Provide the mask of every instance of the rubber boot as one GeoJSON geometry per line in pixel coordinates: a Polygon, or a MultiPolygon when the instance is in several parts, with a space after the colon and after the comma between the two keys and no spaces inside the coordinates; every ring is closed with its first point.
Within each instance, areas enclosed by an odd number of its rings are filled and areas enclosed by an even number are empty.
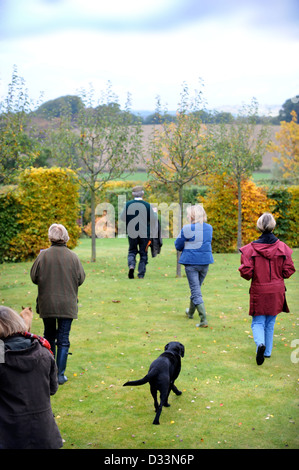
{"type": "Polygon", "coordinates": [[[61,385],[65,383],[68,379],[67,378],[64,374],[66,367],[68,355],[69,348],[67,347],[58,347],[57,350],[57,356],[56,360],[58,371],[58,381],[59,385],[61,385]]]}
{"type": "Polygon", "coordinates": [[[200,323],[195,326],[200,327],[201,327],[205,328],[209,326],[208,325],[204,303],[200,303],[202,304],[196,305],[196,308],[199,314],[200,319],[200,323]]]}
{"type": "Polygon", "coordinates": [[[192,301],[190,298],[190,304],[188,309],[187,307],[185,312],[188,317],[188,318],[192,319],[193,317],[193,315],[195,311],[195,306],[192,301]]]}

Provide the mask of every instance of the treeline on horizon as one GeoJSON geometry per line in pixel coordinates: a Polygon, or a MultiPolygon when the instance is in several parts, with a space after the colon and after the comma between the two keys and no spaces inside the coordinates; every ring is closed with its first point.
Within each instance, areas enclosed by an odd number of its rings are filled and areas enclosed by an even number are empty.
{"type": "MultiPolygon", "coordinates": [[[[42,104],[34,111],[30,114],[45,119],[52,118],[58,118],[67,112],[75,119],[81,109],[86,107],[83,101],[79,96],[73,95],[66,95],[53,100],[50,100],[42,104]]],[[[296,98],[286,100],[279,112],[278,116],[256,116],[256,123],[267,123],[275,125],[279,125],[281,121],[291,122],[291,111],[295,110],[297,114],[299,123],[299,94],[296,98]]],[[[142,116],[131,111],[132,121],[138,121],[145,125],[156,125],[165,122],[176,122],[176,112],[162,112],[156,111],[146,116],[142,116]]],[[[234,115],[229,112],[220,112],[203,110],[196,111],[200,120],[205,124],[229,123],[234,120],[234,115]]],[[[104,109],[108,106],[116,113],[123,113],[118,103],[110,103],[109,105],[100,105],[90,109],[91,112],[98,111],[100,107],[104,109]]]]}

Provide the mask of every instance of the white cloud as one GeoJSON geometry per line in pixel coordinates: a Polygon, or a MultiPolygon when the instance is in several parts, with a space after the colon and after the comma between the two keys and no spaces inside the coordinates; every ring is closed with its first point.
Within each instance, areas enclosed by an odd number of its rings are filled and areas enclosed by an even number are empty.
{"type": "MultiPolygon", "coordinates": [[[[183,21],[175,27],[139,30],[135,28],[126,29],[87,28],[84,21],[79,25],[56,28],[58,23],[38,34],[36,30],[27,35],[7,37],[0,42],[1,80],[0,95],[5,94],[11,75],[13,64],[17,65],[19,73],[26,81],[31,97],[38,98],[40,91],[45,91],[45,99],[52,99],[65,94],[75,94],[80,87],[88,88],[90,82],[99,93],[110,79],[123,104],[129,91],[132,95],[134,109],[154,109],[156,96],[160,95],[163,102],[168,104],[168,109],[176,109],[182,83],[187,82],[190,87],[198,87],[198,77],[202,78],[205,84],[204,95],[210,107],[247,102],[254,96],[263,104],[281,104],[288,98],[297,94],[299,89],[299,67],[298,63],[299,39],[287,34],[283,35],[275,28],[254,26],[254,20],[258,26],[259,15],[247,8],[237,9],[221,15],[218,10],[206,15],[197,15],[197,21],[183,21]]],[[[53,2],[37,0],[26,0],[27,9],[21,11],[29,13],[29,7],[39,4],[39,16],[46,21],[53,18],[54,12],[61,21],[67,12],[77,18],[80,10],[82,17],[89,18],[92,11],[95,17],[110,18],[118,0],[93,2],[89,0],[67,0],[53,2]],[[52,8],[56,4],[61,6],[60,10],[52,8]]],[[[129,0],[118,4],[117,14],[125,20],[124,5],[134,9],[137,18],[158,14],[158,7],[163,6],[159,16],[165,18],[165,10],[173,5],[172,13],[182,3],[178,0],[148,1],[129,0]]],[[[218,0],[213,0],[212,5],[218,4],[218,0]]]]}

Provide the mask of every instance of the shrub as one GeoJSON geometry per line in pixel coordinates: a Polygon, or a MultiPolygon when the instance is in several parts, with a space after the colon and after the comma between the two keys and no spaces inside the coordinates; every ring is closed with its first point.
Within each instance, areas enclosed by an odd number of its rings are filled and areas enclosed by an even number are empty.
{"type": "MultiPolygon", "coordinates": [[[[236,182],[226,174],[210,176],[209,185],[206,197],[200,197],[198,201],[202,202],[207,213],[208,221],[213,227],[213,252],[234,252],[237,248],[238,206],[238,192],[236,182]]],[[[266,190],[257,187],[252,180],[244,180],[242,183],[242,244],[244,245],[256,239],[258,235],[256,224],[257,220],[262,213],[266,211],[270,211],[273,206],[274,202],[267,197],[266,190]]]]}
{"type": "Polygon", "coordinates": [[[289,230],[286,239],[286,243],[292,247],[299,247],[299,233],[298,229],[299,223],[299,186],[291,186],[288,191],[291,195],[291,199],[288,213],[289,223],[289,230]]]}
{"type": "Polygon", "coordinates": [[[7,255],[9,259],[18,260],[25,260],[36,256],[40,250],[49,246],[48,233],[49,226],[53,223],[61,223],[67,228],[70,239],[68,243],[69,248],[75,248],[80,233],[80,229],[77,222],[79,214],[79,198],[78,191],[79,187],[77,177],[73,171],[68,169],[56,168],[45,169],[41,168],[32,168],[23,172],[20,177],[18,190],[16,195],[20,210],[17,217],[18,225],[21,226],[21,231],[9,241],[9,249],[7,255]]]}
{"type": "Polygon", "coordinates": [[[291,247],[299,247],[299,235],[298,231],[299,217],[299,186],[280,186],[276,187],[270,186],[267,191],[268,196],[274,201],[273,215],[276,217],[277,223],[275,230],[275,233],[278,238],[286,243],[291,247]]]}

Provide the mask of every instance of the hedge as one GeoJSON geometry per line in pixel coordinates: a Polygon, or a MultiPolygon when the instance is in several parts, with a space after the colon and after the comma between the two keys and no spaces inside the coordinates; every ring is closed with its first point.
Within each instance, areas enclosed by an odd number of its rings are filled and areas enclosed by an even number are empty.
{"type": "MultiPolygon", "coordinates": [[[[49,246],[47,235],[49,225],[54,222],[61,223],[67,227],[70,237],[69,248],[75,247],[80,234],[78,223],[79,209],[78,178],[72,170],[58,168],[38,169],[31,168],[21,175],[18,187],[0,194],[0,262],[11,260],[23,260],[35,257],[41,249],[49,246]]],[[[256,221],[263,212],[271,210],[277,221],[275,232],[276,236],[293,248],[299,247],[299,186],[272,186],[261,188],[257,186],[250,179],[242,182],[242,237],[243,245],[257,238],[259,234],[256,229],[256,221]]],[[[209,178],[207,187],[203,188],[194,186],[184,189],[184,202],[193,204],[197,202],[203,203],[208,216],[208,222],[212,224],[214,229],[213,240],[213,252],[232,252],[236,250],[237,230],[237,187],[233,180],[224,174],[209,178]]],[[[115,208],[116,224],[118,219],[118,195],[125,195],[127,200],[131,199],[131,189],[138,183],[118,181],[106,183],[102,191],[98,193],[97,202],[110,202],[115,208]]],[[[146,199],[150,202],[171,202],[175,196],[173,189],[147,182],[145,183],[146,199]]],[[[89,207],[85,214],[88,220],[90,213],[89,207]]]]}
{"type": "MultiPolygon", "coordinates": [[[[272,212],[276,218],[277,224],[275,231],[276,236],[293,248],[299,246],[299,234],[297,228],[299,224],[299,186],[282,186],[272,185],[268,187],[259,187],[249,178],[242,182],[242,237],[243,245],[252,241],[260,235],[256,228],[256,221],[261,214],[266,211],[272,212]]],[[[205,187],[193,186],[184,188],[183,197],[184,203],[194,204],[199,202],[204,204],[208,217],[208,222],[212,224],[214,229],[213,240],[213,251],[218,252],[234,252],[237,248],[237,222],[238,218],[237,211],[238,204],[236,183],[227,174],[210,176],[205,187]]],[[[127,200],[132,198],[131,191],[133,186],[140,183],[116,181],[107,183],[99,194],[97,202],[109,202],[114,206],[116,224],[118,219],[118,195],[125,195],[127,200]]],[[[173,189],[153,182],[143,183],[145,191],[145,198],[150,202],[172,202],[175,196],[173,189]]],[[[91,234],[87,227],[86,233],[91,234]]]]}
{"type": "Polygon", "coordinates": [[[0,228],[6,228],[8,232],[7,237],[0,240],[0,251],[2,255],[2,260],[21,261],[36,257],[40,250],[49,247],[48,228],[53,223],[61,223],[67,228],[70,238],[68,245],[69,249],[75,247],[80,234],[80,229],[77,222],[79,215],[79,188],[77,176],[72,170],[53,167],[49,169],[33,168],[26,170],[20,175],[19,184],[13,195],[7,194],[4,198],[1,214],[0,228]]]}
{"type": "Polygon", "coordinates": [[[276,202],[273,208],[273,214],[276,218],[277,224],[275,229],[275,233],[277,237],[289,245],[289,246],[294,248],[299,246],[299,232],[298,228],[299,224],[299,186],[280,186],[270,186],[267,190],[267,196],[276,202]]]}

